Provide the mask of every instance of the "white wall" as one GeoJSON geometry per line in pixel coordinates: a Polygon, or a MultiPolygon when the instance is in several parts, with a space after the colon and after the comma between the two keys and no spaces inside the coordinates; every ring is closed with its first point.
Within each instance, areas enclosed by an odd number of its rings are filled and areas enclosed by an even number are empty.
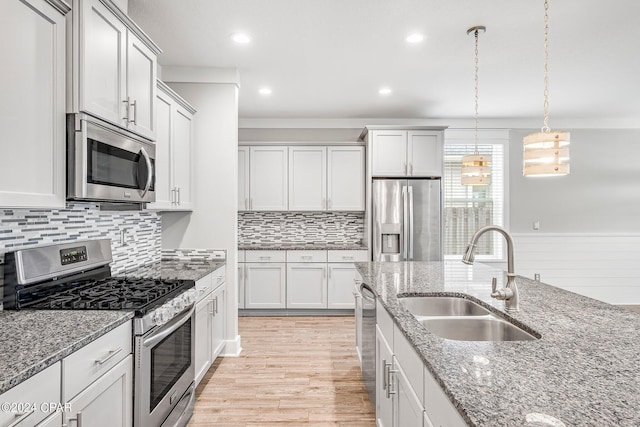
{"type": "Polygon", "coordinates": [[[518,129],[511,131],[510,169],[510,229],[514,236],[516,272],[531,277],[536,273],[540,274],[542,281],[575,292],[608,302],[620,304],[640,304],[640,187],[640,138],[640,129],[585,129],[571,130],[571,172],[569,176],[536,178],[522,176],[522,137],[528,133],[538,131],[518,129]],[[540,230],[534,232],[532,223],[536,220],[540,222],[540,230]]]}
{"type": "Polygon", "coordinates": [[[162,248],[211,249],[225,249],[227,253],[227,321],[226,328],[227,346],[226,353],[234,353],[240,349],[237,324],[237,160],[238,134],[238,88],[236,84],[196,83],[167,83],[170,87],[197,109],[194,122],[194,151],[193,155],[195,204],[193,213],[162,213],[162,248]]]}

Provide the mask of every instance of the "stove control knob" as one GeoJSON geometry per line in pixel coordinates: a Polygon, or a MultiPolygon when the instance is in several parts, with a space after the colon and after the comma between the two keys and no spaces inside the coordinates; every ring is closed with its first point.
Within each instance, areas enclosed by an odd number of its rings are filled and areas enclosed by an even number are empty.
{"type": "Polygon", "coordinates": [[[168,322],[170,319],[169,313],[167,311],[164,307],[160,307],[154,311],[152,318],[153,322],[156,326],[161,326],[168,322]]]}
{"type": "Polygon", "coordinates": [[[171,304],[176,314],[180,312],[185,308],[185,304],[183,299],[180,295],[172,300],[171,304]]]}
{"type": "Polygon", "coordinates": [[[195,289],[190,289],[188,290],[182,294],[183,300],[185,303],[185,305],[189,305],[193,304],[196,300],[197,296],[197,293],[195,289]]]}
{"type": "Polygon", "coordinates": [[[167,314],[167,321],[171,320],[175,315],[176,313],[176,311],[172,304],[168,302],[169,303],[165,303],[161,308],[164,309],[167,314]]]}

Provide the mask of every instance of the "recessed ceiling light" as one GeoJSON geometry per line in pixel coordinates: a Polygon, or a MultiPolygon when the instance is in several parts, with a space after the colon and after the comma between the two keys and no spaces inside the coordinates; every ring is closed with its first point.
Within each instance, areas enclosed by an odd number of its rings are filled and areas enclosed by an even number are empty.
{"type": "Polygon", "coordinates": [[[387,87],[382,87],[384,88],[379,89],[378,93],[381,95],[388,95],[392,93],[391,89],[387,87]]]}
{"type": "Polygon", "coordinates": [[[231,39],[235,42],[241,44],[246,44],[250,42],[251,40],[250,36],[245,33],[235,33],[231,35],[231,39]]]}
{"type": "Polygon", "coordinates": [[[406,42],[409,43],[414,44],[422,42],[424,40],[424,36],[423,35],[418,33],[414,33],[406,37],[406,42]]]}
{"type": "Polygon", "coordinates": [[[262,95],[270,95],[272,92],[273,91],[269,88],[266,87],[259,89],[259,93],[262,95]]]}

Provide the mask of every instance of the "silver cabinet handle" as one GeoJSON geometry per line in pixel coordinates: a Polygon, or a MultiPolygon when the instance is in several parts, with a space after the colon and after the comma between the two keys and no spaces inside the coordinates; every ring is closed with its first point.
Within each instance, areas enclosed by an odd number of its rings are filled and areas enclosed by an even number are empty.
{"type": "Polygon", "coordinates": [[[269,256],[260,256],[259,259],[262,260],[267,261],[271,259],[271,257],[269,256]]]}
{"type": "Polygon", "coordinates": [[[306,260],[312,260],[312,256],[301,256],[301,259],[306,260]]]}
{"type": "Polygon", "coordinates": [[[175,195],[175,188],[172,188],[171,190],[171,194],[170,198],[171,200],[171,204],[174,205],[175,203],[176,196],[175,195]]]}
{"type": "Polygon", "coordinates": [[[385,360],[386,376],[386,397],[390,399],[391,395],[398,393],[397,392],[392,386],[393,384],[393,380],[392,375],[398,372],[399,371],[391,369],[392,363],[386,363],[386,361],[385,360]]]}
{"type": "Polygon", "coordinates": [[[214,300],[210,300],[207,305],[209,306],[209,315],[213,316],[215,315],[214,300]]]}
{"type": "Polygon", "coordinates": [[[76,421],[76,423],[77,427],[82,427],[82,414],[80,410],[76,415],[76,418],[70,418],[69,421],[76,421]]]}
{"type": "Polygon", "coordinates": [[[216,297],[213,299],[213,303],[214,309],[213,307],[214,313],[212,314],[217,315],[218,313],[218,297],[216,297]]]}
{"type": "Polygon", "coordinates": [[[121,102],[125,103],[126,108],[125,109],[126,113],[125,117],[121,118],[124,120],[128,123],[129,123],[129,119],[130,103],[130,97],[127,97],[126,99],[121,102]]]}
{"type": "Polygon", "coordinates": [[[124,349],[121,347],[116,350],[113,350],[109,351],[107,355],[101,359],[99,359],[95,360],[95,364],[100,365],[102,365],[122,351],[124,349]]]}
{"type": "Polygon", "coordinates": [[[135,126],[137,123],[137,103],[135,99],[130,105],[130,109],[131,107],[133,110],[133,119],[132,121],[130,118],[129,123],[133,123],[135,126]]]}
{"type": "Polygon", "coordinates": [[[35,412],[35,409],[33,409],[27,412],[19,413],[15,413],[15,419],[9,424],[4,427],[15,427],[22,423],[25,420],[35,412]]]}
{"type": "Polygon", "coordinates": [[[177,205],[180,205],[181,203],[181,190],[180,192],[181,188],[179,187],[177,187],[177,205]]]}
{"type": "Polygon", "coordinates": [[[403,232],[402,236],[403,240],[402,245],[403,246],[401,259],[406,260],[408,259],[408,252],[409,248],[408,244],[409,236],[409,228],[408,226],[409,222],[409,218],[408,193],[407,186],[402,186],[403,208],[403,232]]]}
{"type": "Polygon", "coordinates": [[[413,250],[414,244],[413,240],[414,240],[413,236],[414,230],[414,208],[413,187],[408,185],[408,195],[409,199],[408,201],[409,205],[408,209],[409,219],[409,230],[407,234],[408,238],[408,259],[413,261],[413,250]]]}

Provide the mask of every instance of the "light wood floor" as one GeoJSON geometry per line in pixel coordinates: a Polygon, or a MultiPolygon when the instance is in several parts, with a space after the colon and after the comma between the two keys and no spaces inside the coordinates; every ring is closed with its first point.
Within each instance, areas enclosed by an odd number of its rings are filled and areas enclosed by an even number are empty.
{"type": "Polygon", "coordinates": [[[189,427],[204,426],[375,426],[375,410],[363,385],[354,343],[355,326],[353,317],[239,317],[239,326],[243,350],[240,357],[219,358],[206,375],[197,390],[197,401],[189,427]]]}

